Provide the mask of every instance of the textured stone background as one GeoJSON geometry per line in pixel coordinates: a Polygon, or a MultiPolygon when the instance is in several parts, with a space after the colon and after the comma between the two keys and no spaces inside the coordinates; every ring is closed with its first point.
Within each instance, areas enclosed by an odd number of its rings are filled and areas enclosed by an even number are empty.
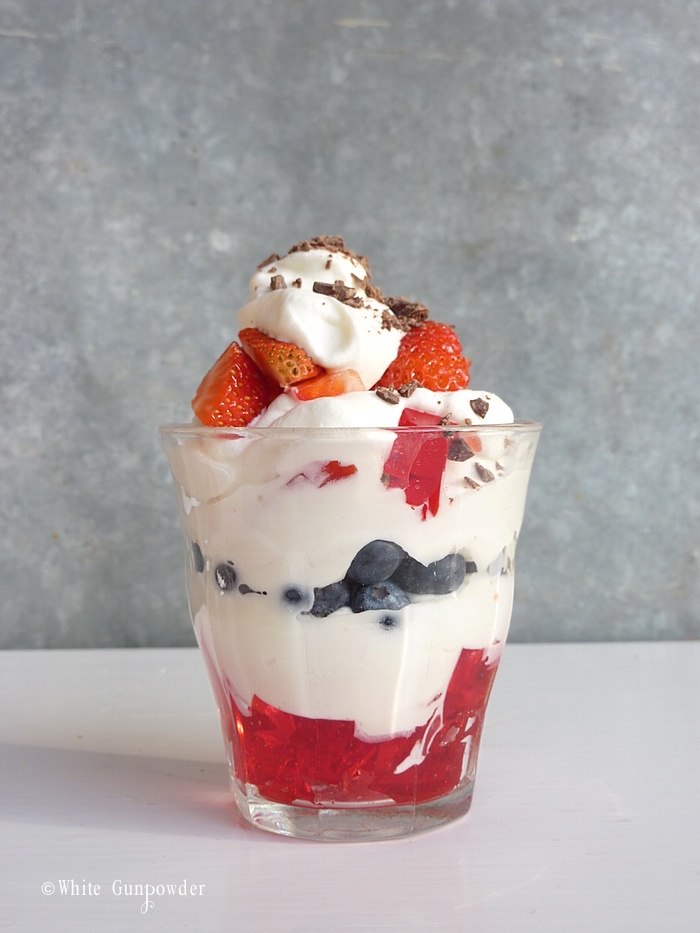
{"type": "Polygon", "coordinates": [[[231,337],[248,278],[258,260],[312,234],[337,233],[373,260],[374,280],[388,291],[421,299],[441,318],[456,325],[473,360],[474,387],[495,389],[520,415],[545,422],[519,560],[519,596],[512,636],[520,640],[695,638],[700,634],[700,315],[700,2],[616,0],[369,0],[360,3],[301,0],[1,0],[0,10],[0,637],[3,648],[190,644],[174,496],[155,427],[162,421],[189,419],[188,402],[201,376],[231,337]]]}

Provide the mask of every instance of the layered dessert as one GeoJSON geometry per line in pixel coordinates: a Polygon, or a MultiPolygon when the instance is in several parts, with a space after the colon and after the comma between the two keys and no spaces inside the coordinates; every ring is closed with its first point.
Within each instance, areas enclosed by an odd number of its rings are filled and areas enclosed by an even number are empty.
{"type": "Polygon", "coordinates": [[[452,327],[432,320],[423,304],[385,295],[372,281],[368,263],[336,237],[322,237],[296,244],[285,256],[271,255],[252,275],[249,301],[239,310],[235,338],[203,379],[193,399],[194,424],[167,431],[168,453],[179,494],[180,515],[189,542],[188,589],[192,619],[214,686],[238,794],[291,807],[321,808],[413,806],[442,798],[472,781],[485,709],[509,626],[513,594],[513,562],[537,431],[515,426],[512,410],[494,393],[470,389],[470,364],[452,327]]]}

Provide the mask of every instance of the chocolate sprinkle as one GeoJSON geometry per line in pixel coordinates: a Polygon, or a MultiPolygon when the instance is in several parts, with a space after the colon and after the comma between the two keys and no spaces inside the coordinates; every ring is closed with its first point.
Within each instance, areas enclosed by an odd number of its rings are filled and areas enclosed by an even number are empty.
{"type": "Polygon", "coordinates": [[[328,283],[315,281],[313,284],[313,291],[320,294],[326,295],[353,307],[358,307],[362,306],[362,301],[360,297],[356,295],[356,289],[345,285],[341,279],[335,281],[332,285],[328,283]]]}
{"type": "Polygon", "coordinates": [[[354,288],[346,286],[342,280],[336,280],[334,283],[334,290],[333,294],[340,302],[346,302],[355,297],[356,291],[354,288]]]}
{"type": "Polygon", "coordinates": [[[407,332],[413,328],[421,325],[429,318],[429,311],[427,307],[417,302],[412,302],[408,299],[404,297],[390,297],[385,299],[385,302],[398,320],[397,326],[401,329],[407,332]]]}
{"type": "Polygon", "coordinates": [[[489,409],[489,404],[484,398],[479,397],[470,401],[470,406],[474,412],[479,418],[483,419],[486,415],[489,409]]]}
{"type": "Polygon", "coordinates": [[[390,387],[378,386],[375,391],[378,397],[390,404],[398,404],[400,401],[400,397],[397,391],[390,387]]]}
{"type": "Polygon", "coordinates": [[[379,302],[386,303],[382,292],[380,288],[370,283],[369,278],[365,280],[365,290],[368,297],[379,302]]]}
{"type": "Polygon", "coordinates": [[[448,459],[452,461],[463,462],[468,460],[474,456],[474,453],[469,446],[466,440],[461,435],[453,435],[449,445],[447,455],[448,459]]]}
{"type": "Polygon", "coordinates": [[[277,290],[286,288],[286,282],[284,278],[280,273],[271,277],[270,286],[271,290],[277,290]]]}
{"type": "Polygon", "coordinates": [[[485,484],[486,483],[493,481],[495,478],[494,474],[480,463],[476,461],[475,468],[479,476],[485,484]]]}
{"type": "Polygon", "coordinates": [[[416,380],[412,380],[398,387],[398,392],[401,397],[405,398],[409,398],[412,396],[416,389],[420,387],[420,383],[416,380]]]}
{"type": "Polygon", "coordinates": [[[281,257],[277,254],[273,253],[257,266],[257,269],[260,270],[274,262],[278,261],[281,257]]]}

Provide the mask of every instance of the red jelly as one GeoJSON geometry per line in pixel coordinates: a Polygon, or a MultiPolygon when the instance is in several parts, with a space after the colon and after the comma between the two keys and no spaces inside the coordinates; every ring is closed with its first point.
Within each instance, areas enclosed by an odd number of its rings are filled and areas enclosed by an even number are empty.
{"type": "Polygon", "coordinates": [[[255,784],[261,797],[284,804],[328,806],[365,802],[407,804],[427,802],[443,796],[456,788],[465,775],[474,772],[485,711],[498,663],[486,664],[482,650],[463,650],[445,695],[442,715],[415,729],[413,733],[382,741],[365,741],[355,736],[353,722],[308,718],[283,712],[254,697],[249,712],[243,715],[230,691],[216,693],[225,706],[221,711],[222,724],[232,751],[235,772],[240,784],[255,784]]]}
{"type": "MultiPolygon", "coordinates": [[[[429,514],[436,515],[439,507],[441,485],[447,459],[449,440],[444,430],[398,433],[384,468],[384,474],[388,486],[404,489],[407,505],[422,508],[423,520],[429,514]]],[[[402,412],[399,422],[399,427],[418,427],[427,428],[440,425],[442,418],[436,415],[407,408],[402,412]]]]}

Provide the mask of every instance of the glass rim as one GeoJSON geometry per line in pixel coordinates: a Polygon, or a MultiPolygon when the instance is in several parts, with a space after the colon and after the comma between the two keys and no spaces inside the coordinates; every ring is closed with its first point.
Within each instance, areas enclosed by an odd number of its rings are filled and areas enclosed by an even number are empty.
{"type": "Polygon", "coordinates": [[[287,437],[299,438],[308,437],[349,437],[371,432],[386,431],[402,433],[435,433],[436,429],[451,433],[478,434],[496,434],[512,433],[516,434],[539,433],[542,429],[542,423],[532,420],[520,420],[508,423],[424,425],[417,426],[403,425],[369,425],[313,427],[307,426],[260,426],[248,425],[243,427],[225,426],[210,426],[193,423],[169,423],[161,424],[158,429],[161,436],[177,438],[190,437],[194,438],[287,437]]]}

